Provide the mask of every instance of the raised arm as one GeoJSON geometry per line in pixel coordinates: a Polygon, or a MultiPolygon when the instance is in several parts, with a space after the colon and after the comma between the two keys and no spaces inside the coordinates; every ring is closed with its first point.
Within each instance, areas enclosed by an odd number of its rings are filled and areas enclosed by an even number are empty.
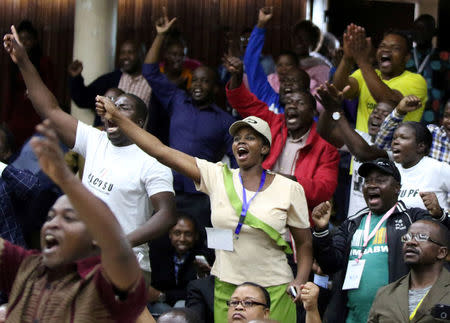
{"type": "Polygon", "coordinates": [[[176,20],[176,17],[169,20],[167,13],[166,7],[163,7],[163,17],[157,20],[156,27],[157,34],[153,42],[151,47],[146,55],[144,63],[148,64],[159,63],[159,58],[160,52],[165,36],[172,26],[176,20]]]}
{"type": "Polygon", "coordinates": [[[108,99],[104,97],[98,96],[96,107],[97,113],[108,120],[112,120],[130,139],[144,151],[158,160],[158,161],[172,169],[192,179],[198,184],[200,181],[200,172],[198,168],[194,157],[164,145],[159,139],[147,132],[141,128],[128,118],[122,116],[117,110],[114,104],[108,99]]]}
{"type": "Polygon", "coordinates": [[[378,133],[376,137],[375,142],[376,146],[381,149],[390,149],[394,133],[396,129],[403,120],[408,112],[411,112],[417,110],[421,107],[421,99],[413,95],[411,95],[403,98],[397,106],[385,119],[381,125],[378,133]]]}
{"type": "Polygon", "coordinates": [[[347,31],[343,35],[343,56],[333,77],[333,83],[338,90],[342,91],[346,86],[350,87],[346,94],[345,98],[352,99],[358,96],[360,88],[356,79],[350,76],[354,67],[355,63],[351,46],[350,47],[351,37],[352,33],[353,34],[356,27],[354,24],[350,24],[347,28],[347,31]]]}
{"type": "MultiPolygon", "coordinates": [[[[325,109],[326,116],[322,117],[330,120],[333,113],[336,112],[340,112],[340,116],[339,120],[332,120],[335,124],[336,130],[340,133],[339,138],[348,148],[352,155],[354,155],[358,160],[363,161],[372,160],[380,157],[387,158],[387,153],[383,150],[375,146],[370,146],[350,125],[342,112],[340,103],[343,96],[342,92],[339,92],[334,85],[330,85],[326,83],[320,87],[318,89],[316,98],[321,102],[325,109]]],[[[322,126],[320,134],[325,133],[324,139],[327,140],[327,135],[322,126]]]]}
{"type": "Polygon", "coordinates": [[[372,64],[371,56],[372,48],[371,39],[366,37],[364,28],[356,26],[350,45],[352,48],[353,56],[356,63],[360,69],[365,82],[372,96],[377,103],[382,101],[390,103],[393,105],[397,105],[404,96],[397,90],[392,89],[382,81],[376,72],[372,64]]]}
{"type": "Polygon", "coordinates": [[[255,94],[257,98],[269,104],[274,101],[274,97],[278,97],[278,95],[272,88],[267,80],[267,76],[260,62],[260,57],[264,45],[266,28],[265,27],[271,19],[273,15],[273,7],[264,7],[259,10],[258,18],[258,22],[251,34],[244,56],[244,64],[250,90],[255,94]]]}
{"type": "Polygon", "coordinates": [[[263,119],[270,124],[278,115],[269,110],[267,104],[258,99],[257,97],[246,88],[242,82],[243,69],[242,62],[239,58],[230,56],[224,56],[223,63],[231,75],[229,82],[226,86],[226,92],[228,101],[231,106],[238,111],[241,116],[245,117],[253,115],[263,119]]]}
{"type": "Polygon", "coordinates": [[[95,110],[95,99],[96,95],[103,95],[108,89],[117,87],[120,80],[121,73],[120,71],[116,71],[103,75],[99,77],[87,86],[84,83],[84,79],[82,75],[83,65],[79,60],[75,60],[68,66],[70,93],[71,97],[76,104],[81,108],[95,110]]]}
{"type": "Polygon", "coordinates": [[[108,278],[114,286],[121,290],[127,291],[133,287],[141,276],[139,265],[128,240],[116,218],[107,205],[91,193],[69,169],[65,163],[63,154],[58,144],[58,139],[55,131],[51,128],[49,120],[45,120],[42,124],[38,125],[37,130],[45,136],[42,138],[34,137],[31,141],[31,145],[38,159],[42,169],[67,195],[76,211],[78,216],[84,223],[101,250],[101,258],[102,266],[108,278]]]}
{"type": "Polygon", "coordinates": [[[145,58],[143,69],[143,75],[152,89],[152,95],[154,95],[165,109],[168,109],[170,114],[173,105],[172,100],[177,91],[185,92],[178,89],[175,83],[171,82],[164,74],[160,72],[159,65],[159,60],[160,52],[165,36],[176,20],[176,17],[169,21],[165,7],[163,7],[163,16],[155,23],[157,34],[145,58]]]}
{"type": "Polygon", "coordinates": [[[68,147],[73,148],[75,142],[77,125],[78,121],[69,114],[65,113],[60,107],[56,99],[43,82],[37,71],[29,59],[25,49],[20,42],[14,26],[11,26],[12,34],[8,34],[4,36],[4,46],[14,63],[18,65],[27,87],[28,95],[36,111],[44,118],[50,119],[54,125],[54,127],[61,139],[68,147]]]}

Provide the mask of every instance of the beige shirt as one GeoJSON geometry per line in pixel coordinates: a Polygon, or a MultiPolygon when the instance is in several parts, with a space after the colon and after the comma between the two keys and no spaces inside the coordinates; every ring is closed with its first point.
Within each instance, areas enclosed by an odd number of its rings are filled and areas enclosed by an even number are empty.
{"type": "MultiPolygon", "coordinates": [[[[220,280],[237,285],[247,281],[251,281],[266,287],[289,283],[293,278],[292,271],[288,264],[284,251],[262,230],[252,228],[244,223],[238,240],[233,240],[234,251],[216,250],[216,260],[210,274],[217,276],[220,280]]],[[[301,185],[280,175],[275,175],[273,182],[263,191],[259,192],[250,204],[249,212],[259,219],[272,227],[282,235],[288,230],[288,226],[299,228],[309,228],[309,220],[307,204],[303,189],[301,185]]],[[[201,175],[200,185],[196,185],[197,189],[209,195],[211,203],[211,218],[213,227],[225,229],[235,230],[239,218],[231,204],[225,190],[222,168],[222,163],[215,164],[201,159],[196,159],[201,175]]],[[[239,169],[233,169],[233,182],[236,191],[242,202],[242,187],[238,175],[239,169]]],[[[247,191],[247,198],[249,199],[256,193],[247,191]]]]}
{"type": "Polygon", "coordinates": [[[274,166],[272,168],[273,171],[278,173],[290,175],[295,175],[295,169],[298,158],[299,152],[305,145],[309,136],[310,130],[308,130],[303,136],[297,139],[293,139],[289,134],[284,147],[274,166]]]}
{"type": "Polygon", "coordinates": [[[122,73],[118,86],[118,88],[124,91],[124,92],[133,94],[137,96],[142,99],[147,106],[148,107],[150,99],[151,92],[151,88],[148,83],[146,79],[141,75],[134,77],[127,73],[122,73]]]}

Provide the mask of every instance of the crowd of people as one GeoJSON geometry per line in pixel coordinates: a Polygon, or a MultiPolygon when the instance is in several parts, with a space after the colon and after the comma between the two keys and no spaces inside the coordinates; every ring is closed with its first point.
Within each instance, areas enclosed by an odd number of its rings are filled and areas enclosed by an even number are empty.
{"type": "Polygon", "coordinates": [[[437,24],[431,15],[418,16],[409,32],[387,29],[379,44],[373,44],[364,27],[350,23],[340,41],[305,19],[292,27],[292,48],[282,51],[275,61],[270,55],[262,55],[266,30],[273,16],[273,7],[260,8],[255,28],[243,30],[239,52],[230,47],[217,69],[185,56],[186,44],[175,18],[170,19],[165,9],[155,24],[156,35],[147,54],[136,40],[126,40],[119,48],[119,68],[85,85],[82,62],[75,60],[68,66],[71,97],[81,108],[95,110],[96,120],[89,126],[63,110],[52,92],[47,58],[40,52],[36,30],[28,20],[3,37],[4,47],[14,65],[10,106],[1,108],[9,113],[0,129],[0,304],[0,322],[283,322],[430,322],[450,318],[449,230],[450,224],[450,65],[449,56],[431,45],[437,24]],[[20,123],[16,115],[25,114],[32,116],[20,123]],[[226,95],[225,105],[219,100],[220,91],[226,95]],[[15,150],[14,136],[22,147],[15,150]]]}

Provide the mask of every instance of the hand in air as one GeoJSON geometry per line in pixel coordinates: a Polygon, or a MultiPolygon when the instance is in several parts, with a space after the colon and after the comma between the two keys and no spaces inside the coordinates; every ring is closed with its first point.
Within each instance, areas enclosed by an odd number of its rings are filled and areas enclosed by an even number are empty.
{"type": "Polygon", "coordinates": [[[3,39],[5,51],[6,50],[15,64],[19,63],[23,61],[23,60],[27,58],[27,53],[25,49],[19,39],[18,34],[14,26],[15,25],[11,26],[11,34],[6,34],[3,39]]]}
{"type": "Polygon", "coordinates": [[[178,18],[172,18],[169,22],[168,14],[167,16],[167,11],[166,7],[162,7],[163,15],[162,17],[157,20],[156,25],[156,29],[158,34],[166,34],[170,29],[176,20],[178,18]]]}
{"type": "Polygon", "coordinates": [[[222,61],[225,67],[229,73],[233,75],[233,74],[242,75],[243,73],[243,63],[241,59],[237,57],[228,55],[224,55],[222,59],[222,61]]]}
{"type": "Polygon", "coordinates": [[[69,74],[71,77],[75,77],[81,74],[83,69],[83,65],[81,61],[77,60],[75,60],[69,65],[68,70],[69,74]]]}
{"type": "Polygon", "coordinates": [[[327,202],[323,202],[315,207],[312,212],[312,215],[311,215],[315,225],[315,228],[321,230],[327,228],[330,219],[331,213],[331,205],[329,201],[325,201],[327,202]]]}
{"type": "Polygon", "coordinates": [[[436,195],[434,192],[420,192],[420,197],[421,197],[426,208],[433,218],[437,218],[439,219],[442,215],[443,213],[436,195]]]}
{"type": "Polygon", "coordinates": [[[341,110],[341,105],[345,94],[351,87],[347,85],[343,90],[344,91],[339,91],[334,85],[327,82],[324,83],[317,88],[317,93],[315,96],[316,100],[321,103],[325,110],[332,112],[341,110]]]}
{"type": "Polygon", "coordinates": [[[259,10],[258,18],[258,22],[257,24],[259,28],[264,28],[264,27],[271,19],[273,15],[273,7],[264,7],[259,10]]]}
{"type": "Polygon", "coordinates": [[[422,105],[421,101],[418,97],[413,95],[409,95],[404,97],[403,98],[396,107],[397,112],[400,114],[405,115],[409,112],[415,111],[415,110],[419,109],[422,105]]]}
{"type": "Polygon", "coordinates": [[[46,119],[41,124],[37,125],[36,130],[44,137],[33,137],[30,142],[30,144],[34,152],[37,157],[42,170],[57,184],[59,185],[64,181],[71,178],[73,174],[68,167],[65,162],[63,153],[59,145],[59,141],[55,131],[52,127],[50,120],[46,119]]]}

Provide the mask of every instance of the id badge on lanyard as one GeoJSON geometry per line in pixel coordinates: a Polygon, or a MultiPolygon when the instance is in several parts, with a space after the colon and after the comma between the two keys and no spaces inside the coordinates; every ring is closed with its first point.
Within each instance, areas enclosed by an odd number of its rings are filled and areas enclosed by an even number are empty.
{"type": "Polygon", "coordinates": [[[395,204],[380,220],[370,234],[369,234],[372,212],[368,213],[365,223],[364,236],[364,240],[362,248],[357,259],[350,260],[347,267],[347,271],[342,289],[344,290],[351,289],[355,289],[359,288],[360,281],[362,276],[365,264],[365,260],[361,259],[368,244],[370,240],[374,237],[381,226],[389,217],[394,211],[397,204],[395,204]]]}

